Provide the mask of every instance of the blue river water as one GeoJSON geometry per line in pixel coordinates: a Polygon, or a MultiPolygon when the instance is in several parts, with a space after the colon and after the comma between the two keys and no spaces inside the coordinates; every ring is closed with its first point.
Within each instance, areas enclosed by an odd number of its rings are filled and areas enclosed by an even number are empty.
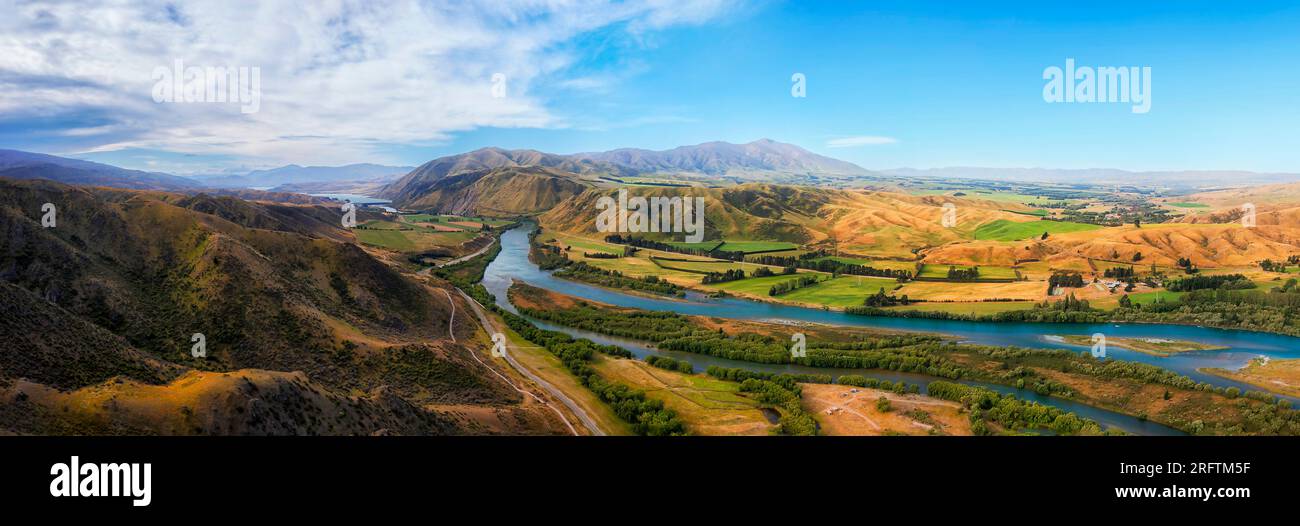
{"type": "MultiPolygon", "coordinates": [[[[1168,324],[1076,324],[998,323],[863,316],[735,298],[712,298],[692,293],[684,299],[657,298],[631,294],[557,278],[528,261],[528,234],[535,227],[530,224],[502,234],[502,251],[487,269],[483,282],[500,304],[513,311],[505,295],[513,279],[568,295],[620,306],[735,319],[807,322],[945,334],[970,343],[1065,349],[1081,352],[1088,348],[1051,341],[1053,335],[1089,335],[1100,332],[1109,337],[1158,338],[1194,341],[1223,346],[1225,350],[1188,352],[1159,357],[1109,346],[1107,352],[1108,359],[1132,360],[1156,365],[1207,383],[1246,390],[1259,388],[1196,371],[1206,366],[1237,370],[1255,357],[1300,358],[1300,338],[1266,333],[1168,324]]],[[[537,325],[604,343],[622,346],[641,356],[653,353],[690,361],[699,371],[711,364],[772,372],[799,372],[837,375],[851,373],[923,384],[935,378],[922,375],[856,370],[839,370],[788,365],[758,364],[655,349],[640,343],[541,322],[537,325]]],[[[1047,397],[1025,390],[988,384],[979,384],[996,390],[1057,407],[1135,434],[1180,434],[1175,430],[1136,418],[1053,397],[1047,397]]]]}

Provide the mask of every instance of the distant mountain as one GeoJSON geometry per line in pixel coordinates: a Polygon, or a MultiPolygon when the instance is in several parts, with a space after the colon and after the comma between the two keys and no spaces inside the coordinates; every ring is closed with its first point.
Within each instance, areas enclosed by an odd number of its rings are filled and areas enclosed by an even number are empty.
{"type": "Polygon", "coordinates": [[[766,172],[807,175],[863,176],[872,174],[855,164],[816,154],[797,146],[765,139],[744,144],[735,144],[718,141],[660,151],[626,148],[605,152],[575,154],[573,158],[613,164],[638,173],[697,173],[718,176],[738,176],[742,178],[766,172]]]}
{"type": "Polygon", "coordinates": [[[900,168],[879,171],[884,174],[897,177],[914,178],[920,177],[939,178],[974,179],[1000,181],[1082,184],[1099,185],[1129,185],[1180,188],[1205,188],[1265,184],[1300,181],[1300,174],[1239,171],[1193,170],[1185,171],[1150,171],[1146,172],[1099,168],[1095,169],[1006,168],[966,167],[945,167],[929,169],[900,168]]]}
{"type": "Polygon", "coordinates": [[[293,164],[267,170],[255,170],[243,175],[234,175],[226,174],[199,178],[203,184],[216,187],[275,187],[283,185],[310,183],[356,181],[391,180],[411,171],[414,167],[398,166],[390,166],[366,163],[341,166],[302,166],[293,164]]]}
{"type": "Polygon", "coordinates": [[[193,180],[163,173],[131,170],[94,162],[23,151],[0,149],[0,176],[16,179],[48,179],[68,184],[102,186],[133,189],[182,191],[199,188],[200,184],[193,180]]]}
{"type": "MultiPolygon", "coordinates": [[[[695,179],[713,182],[746,182],[753,181],[816,184],[828,180],[843,181],[877,175],[854,164],[819,155],[794,145],[763,139],[744,144],[713,142],[661,151],[637,149],[621,149],[605,152],[565,155],[544,153],[534,150],[509,150],[490,148],[439,158],[424,164],[380,191],[378,196],[390,199],[399,207],[429,207],[439,203],[456,202],[459,208],[466,208],[465,195],[447,200],[448,189],[465,181],[446,181],[459,174],[478,173],[480,177],[495,169],[494,180],[500,182],[514,174],[569,179],[572,184],[547,186],[551,190],[576,195],[587,188],[617,182],[618,178],[639,175],[652,175],[678,179],[695,179]],[[519,168],[545,168],[547,173],[543,174],[519,168]],[[439,194],[438,198],[428,199],[429,194],[439,194]]],[[[514,213],[532,213],[519,207],[513,207],[514,213]]],[[[549,198],[536,200],[537,204],[549,202],[549,198]]]]}

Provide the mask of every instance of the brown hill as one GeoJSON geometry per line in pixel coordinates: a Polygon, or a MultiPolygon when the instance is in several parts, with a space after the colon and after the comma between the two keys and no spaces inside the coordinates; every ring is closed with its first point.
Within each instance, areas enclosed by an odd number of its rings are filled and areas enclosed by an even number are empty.
{"type": "Polygon", "coordinates": [[[570,173],[550,168],[534,167],[497,168],[464,172],[425,182],[413,181],[393,198],[395,204],[405,208],[433,210],[442,213],[465,215],[509,216],[530,215],[542,212],[571,197],[579,194],[595,184],[570,173]]]}
{"type": "MultiPolygon", "coordinates": [[[[332,207],[246,202],[235,199],[68,186],[46,181],[0,181],[0,278],[4,311],[23,314],[0,325],[6,348],[0,355],[0,380],[11,386],[18,379],[60,391],[82,389],[118,376],[141,384],[158,385],[192,369],[220,372],[255,370],[304,373],[315,385],[338,396],[374,397],[380,389],[413,405],[480,404],[518,415],[519,432],[547,432],[553,421],[529,415],[517,393],[469,355],[471,348],[450,341],[447,332],[453,316],[445,295],[375,259],[351,241],[351,234],[336,224],[339,212],[332,207]],[[39,222],[42,203],[54,203],[58,210],[56,228],[42,228],[39,222]],[[207,359],[190,357],[191,334],[206,336],[207,359]]],[[[467,316],[458,316],[452,328],[470,343],[478,329],[467,316]]],[[[45,432],[46,428],[10,428],[14,432],[45,432]]],[[[416,432],[427,428],[416,425],[395,432],[416,432]]],[[[339,432],[371,432],[364,425],[339,432]]],[[[233,423],[223,429],[243,429],[233,423]]],[[[105,433],[114,427],[95,427],[105,433]]]]}
{"type": "MultiPolygon", "coordinates": [[[[968,198],[945,198],[888,192],[847,190],[753,183],[724,188],[637,187],[628,189],[630,196],[697,196],[705,198],[706,240],[776,240],[831,248],[837,246],[842,251],[911,259],[918,250],[970,238],[978,224],[996,219],[1026,220],[1026,216],[1004,211],[1009,205],[968,198]],[[960,220],[956,228],[942,227],[943,204],[950,201],[958,207],[960,220]]],[[[594,220],[600,212],[595,203],[602,196],[616,196],[618,191],[610,189],[591,189],[574,199],[566,201],[539,217],[543,226],[565,232],[599,237],[594,220]]],[[[649,238],[683,240],[683,234],[648,234],[649,238]]]]}

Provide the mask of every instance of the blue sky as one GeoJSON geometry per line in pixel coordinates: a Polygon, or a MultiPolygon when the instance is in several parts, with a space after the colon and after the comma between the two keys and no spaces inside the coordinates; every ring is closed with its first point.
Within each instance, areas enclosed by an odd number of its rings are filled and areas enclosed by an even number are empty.
{"type": "Polygon", "coordinates": [[[121,58],[104,50],[51,46],[51,35],[119,37],[89,24],[77,24],[77,12],[55,13],[56,25],[29,8],[3,28],[19,36],[0,56],[36,54],[46,62],[0,58],[0,91],[14,103],[0,106],[0,145],[182,173],[286,164],[414,163],[490,145],[567,153],[629,147],[660,149],[715,140],[742,142],[768,137],[872,168],[966,166],[1083,168],[1106,167],[1140,170],[1211,169],[1300,172],[1300,9],[1282,2],[1097,2],[1050,7],[1037,2],[716,2],[519,3],[460,8],[393,2],[390,17],[355,9],[314,13],[283,23],[282,12],[263,9],[264,20],[225,20],[221,11],[180,3],[179,16],[153,17],[148,5],[124,14],[170,53],[136,51],[121,58]],[[264,77],[262,111],[245,116],[229,106],[155,104],[149,99],[147,70],[178,57],[197,63],[261,65],[264,77]],[[1128,104],[1049,104],[1042,99],[1044,68],[1063,65],[1068,57],[1082,66],[1151,67],[1151,112],[1135,115],[1128,104]],[[234,43],[228,34],[202,34],[212,21],[259,28],[234,43]],[[492,72],[507,74],[506,98],[486,97],[492,72]],[[807,76],[807,97],[790,96],[793,73],[807,76]],[[832,148],[831,144],[856,137],[874,137],[861,146],[832,148]],[[298,39],[286,41],[276,24],[294,23],[298,39]],[[240,50],[240,46],[275,48],[273,55],[240,50]]]}

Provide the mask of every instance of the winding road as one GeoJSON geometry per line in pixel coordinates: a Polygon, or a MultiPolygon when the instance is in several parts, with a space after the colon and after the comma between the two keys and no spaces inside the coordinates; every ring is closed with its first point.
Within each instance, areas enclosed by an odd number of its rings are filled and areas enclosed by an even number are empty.
{"type": "MultiPolygon", "coordinates": [[[[561,390],[538,376],[515,360],[507,347],[502,357],[519,373],[561,402],[576,416],[592,435],[599,436],[607,435],[584,410],[561,390]]],[[[575,436],[579,434],[563,412],[535,394],[519,387],[482,361],[477,355],[471,351],[471,355],[482,364],[490,369],[520,393],[525,393],[553,410],[568,427],[575,436]]],[[[471,297],[458,289],[458,293],[465,299],[475,313],[484,329],[490,335],[499,332],[483,311],[481,305],[471,297]]],[[[454,320],[455,305],[449,293],[443,289],[452,308],[452,316],[454,320]]],[[[452,340],[456,341],[453,333],[452,340]]]]}

